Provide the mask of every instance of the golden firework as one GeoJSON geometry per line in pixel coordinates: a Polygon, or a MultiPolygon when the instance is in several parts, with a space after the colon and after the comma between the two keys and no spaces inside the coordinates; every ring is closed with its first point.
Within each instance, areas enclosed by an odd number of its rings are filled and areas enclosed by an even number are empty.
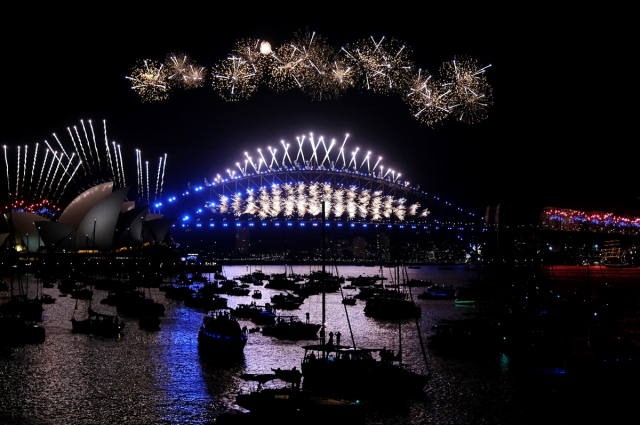
{"type": "Polygon", "coordinates": [[[449,108],[451,115],[455,116],[457,120],[472,124],[486,119],[488,115],[488,107],[492,104],[491,87],[486,81],[485,70],[492,65],[481,67],[476,60],[466,57],[462,57],[444,63],[441,71],[443,88],[450,90],[449,108]]]}
{"type": "Polygon", "coordinates": [[[140,97],[142,102],[158,101],[167,99],[169,95],[167,83],[168,71],[163,65],[156,61],[150,60],[142,60],[137,63],[135,67],[131,69],[131,75],[126,77],[132,84],[132,88],[140,97]]]}
{"type": "Polygon", "coordinates": [[[255,79],[256,72],[254,67],[240,57],[235,56],[231,56],[213,68],[213,86],[220,96],[228,101],[235,101],[248,98],[257,88],[257,83],[255,79]]]}

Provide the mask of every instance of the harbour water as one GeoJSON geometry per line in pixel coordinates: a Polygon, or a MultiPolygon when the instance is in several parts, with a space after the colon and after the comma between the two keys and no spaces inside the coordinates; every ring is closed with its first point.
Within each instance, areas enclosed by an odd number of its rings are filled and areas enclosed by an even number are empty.
{"type": "MultiPolygon", "coordinates": [[[[0,352],[0,423],[41,424],[173,423],[198,424],[213,422],[220,411],[235,408],[235,394],[241,389],[248,389],[253,385],[238,378],[242,373],[272,373],[271,368],[299,368],[304,351],[299,347],[309,341],[287,341],[252,333],[244,350],[244,360],[236,365],[223,367],[198,351],[197,333],[206,311],[185,307],[184,302],[167,299],[158,289],[150,289],[150,296],[167,307],[159,332],[140,330],[135,319],[126,319],[125,335],[118,340],[72,333],[70,320],[77,303],[76,315],[87,311],[88,301],[77,301],[69,297],[59,297],[59,291],[55,288],[43,290],[58,299],[54,304],[45,305],[46,343],[9,349],[0,352]]],[[[371,424],[430,423],[466,424],[487,423],[495,424],[528,423],[544,417],[551,423],[590,417],[579,413],[583,399],[576,401],[557,379],[561,376],[541,377],[531,372],[530,363],[506,353],[477,351],[446,357],[427,349],[431,378],[422,400],[408,400],[406,405],[369,413],[366,422],[371,424]]],[[[355,306],[347,306],[355,343],[359,347],[385,347],[397,352],[399,343],[397,322],[372,319],[363,314],[364,301],[359,301],[355,306]]],[[[424,338],[433,334],[431,327],[441,319],[462,319],[477,311],[474,307],[456,307],[453,300],[415,300],[422,309],[421,327],[424,338]]],[[[459,265],[449,270],[439,270],[437,266],[424,266],[419,269],[408,269],[409,278],[426,279],[438,284],[459,286],[478,276],[459,265]]],[[[414,320],[402,322],[403,363],[417,370],[426,371],[414,320]]],[[[352,342],[339,292],[326,295],[327,332],[341,332],[343,344],[352,342]]],[[[300,308],[289,313],[304,319],[307,312],[312,322],[321,323],[321,294],[308,298],[300,308]]],[[[380,268],[344,266],[339,268],[340,276],[379,275],[380,268]]],[[[93,308],[99,312],[115,314],[115,308],[97,302],[107,296],[107,291],[95,290],[93,308]]],[[[248,266],[226,266],[222,272],[229,278],[248,273],[248,266]]],[[[249,296],[228,296],[230,306],[255,301],[249,296]]],[[[264,297],[257,304],[267,303],[271,295],[283,292],[260,287],[264,297]]],[[[259,267],[267,274],[284,272],[284,266],[259,267]]],[[[294,266],[292,271],[302,274],[319,267],[294,266]]],[[[414,288],[414,294],[423,292],[421,288],[414,288]]],[[[384,269],[384,275],[389,276],[391,269],[384,269]]],[[[357,292],[345,289],[345,294],[357,292]]],[[[247,327],[255,326],[247,320],[247,327]]]]}

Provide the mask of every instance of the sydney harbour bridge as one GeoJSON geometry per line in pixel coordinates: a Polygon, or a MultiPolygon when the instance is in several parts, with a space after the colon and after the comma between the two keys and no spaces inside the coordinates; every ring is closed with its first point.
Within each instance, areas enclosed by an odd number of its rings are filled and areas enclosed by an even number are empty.
{"type": "Polygon", "coordinates": [[[385,167],[381,156],[372,156],[372,151],[360,152],[359,147],[346,154],[348,134],[338,149],[335,139],[328,143],[321,137],[317,140],[311,135],[296,138],[297,146],[291,150],[291,145],[281,141],[282,153],[270,146],[266,150],[258,149],[253,153],[245,152],[243,162],[236,162],[235,167],[218,174],[210,181],[206,178],[203,186],[192,187],[185,195],[192,194],[211,215],[209,221],[222,221],[248,222],[256,220],[266,222],[294,221],[307,222],[322,221],[322,209],[324,203],[326,222],[340,222],[370,224],[437,226],[462,226],[476,223],[475,216],[421,189],[420,184],[412,184],[395,170],[385,167]]]}

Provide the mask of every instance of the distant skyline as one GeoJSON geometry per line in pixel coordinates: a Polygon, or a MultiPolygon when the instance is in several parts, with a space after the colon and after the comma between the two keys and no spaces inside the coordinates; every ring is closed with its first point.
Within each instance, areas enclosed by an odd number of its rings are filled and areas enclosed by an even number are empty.
{"type": "Polygon", "coordinates": [[[640,208],[635,167],[638,155],[637,144],[608,122],[615,122],[612,111],[589,109],[589,91],[573,73],[587,51],[602,64],[610,53],[590,41],[593,36],[586,24],[561,25],[561,16],[550,17],[520,9],[511,20],[504,19],[500,10],[482,9],[456,13],[431,10],[383,10],[353,15],[326,7],[309,13],[242,11],[227,16],[221,9],[216,17],[198,10],[170,12],[97,11],[81,16],[56,9],[34,18],[18,15],[12,24],[1,28],[4,64],[0,71],[4,83],[1,143],[10,146],[38,143],[82,119],[107,120],[109,139],[121,143],[128,176],[134,176],[136,149],[141,149],[148,159],[168,154],[164,195],[181,193],[188,183],[199,184],[234,165],[245,151],[276,144],[310,132],[338,139],[350,132],[350,144],[374,150],[408,180],[462,208],[482,214],[487,205],[501,203],[503,210],[515,220],[535,221],[544,206],[623,212],[640,208]],[[416,66],[436,73],[443,62],[465,54],[485,65],[493,64],[486,77],[493,88],[494,105],[485,121],[474,126],[451,121],[432,129],[414,119],[401,99],[352,89],[336,101],[313,101],[297,89],[279,94],[264,86],[245,101],[225,102],[211,88],[209,79],[203,88],[175,93],[169,100],[159,103],[141,103],[125,77],[138,59],[163,60],[168,53],[184,51],[209,70],[228,55],[239,37],[263,38],[275,46],[288,42],[296,31],[307,28],[322,35],[335,47],[372,35],[391,37],[407,42],[416,66]]]}

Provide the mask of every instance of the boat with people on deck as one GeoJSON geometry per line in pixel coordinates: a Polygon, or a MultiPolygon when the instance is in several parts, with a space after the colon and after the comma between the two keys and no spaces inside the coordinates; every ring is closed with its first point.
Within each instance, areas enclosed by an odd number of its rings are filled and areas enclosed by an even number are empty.
{"type": "Polygon", "coordinates": [[[247,342],[249,333],[247,327],[241,327],[236,318],[231,316],[229,311],[218,311],[209,313],[203,318],[203,322],[198,333],[198,344],[199,348],[208,350],[214,355],[220,357],[234,357],[242,355],[245,346],[247,342]]]}

